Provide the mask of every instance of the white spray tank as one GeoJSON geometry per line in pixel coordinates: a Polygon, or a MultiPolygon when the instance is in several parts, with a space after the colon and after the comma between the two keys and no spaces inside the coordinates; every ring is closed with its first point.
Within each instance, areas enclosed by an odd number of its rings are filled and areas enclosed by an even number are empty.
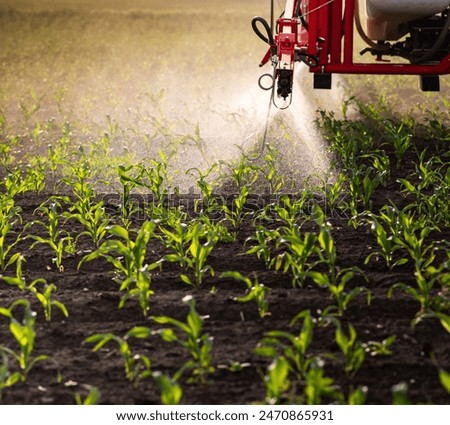
{"type": "Polygon", "coordinates": [[[434,15],[443,11],[450,6],[450,0],[366,0],[367,24],[367,30],[369,38],[373,40],[397,40],[408,32],[408,28],[407,24],[412,21],[434,15]]]}

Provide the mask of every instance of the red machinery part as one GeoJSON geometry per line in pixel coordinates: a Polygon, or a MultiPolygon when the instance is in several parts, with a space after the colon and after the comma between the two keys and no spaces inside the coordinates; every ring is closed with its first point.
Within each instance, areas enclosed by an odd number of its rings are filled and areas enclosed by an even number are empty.
{"type": "MultiPolygon", "coordinates": [[[[429,87],[423,86],[422,89],[439,90],[439,80],[438,75],[450,74],[450,49],[446,45],[446,55],[423,63],[414,63],[414,60],[399,62],[390,62],[387,58],[391,56],[406,56],[397,53],[404,44],[396,47],[391,44],[382,42],[378,52],[376,42],[370,43],[376,47],[368,50],[375,57],[375,61],[369,62],[358,62],[354,60],[355,42],[355,15],[357,4],[357,0],[287,0],[285,12],[276,22],[276,36],[265,37],[254,27],[255,31],[263,39],[267,39],[270,47],[261,64],[266,64],[270,59],[275,67],[274,80],[278,79],[281,75],[285,80],[288,70],[293,77],[294,62],[300,60],[306,63],[319,82],[316,88],[331,88],[331,73],[350,74],[420,75],[424,79],[432,77],[432,83],[429,87]]],[[[449,39],[448,30],[450,23],[450,12],[443,25],[442,35],[444,35],[447,45],[449,39]]],[[[278,83],[278,95],[286,99],[288,94],[278,83]]],[[[269,25],[265,25],[267,32],[269,25]]]]}

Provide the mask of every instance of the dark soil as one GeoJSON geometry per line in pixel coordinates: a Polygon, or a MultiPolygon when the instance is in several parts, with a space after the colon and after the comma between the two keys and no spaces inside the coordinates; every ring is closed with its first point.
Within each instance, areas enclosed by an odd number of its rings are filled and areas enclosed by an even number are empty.
{"type": "MultiPolygon", "coordinates": [[[[300,322],[291,329],[289,323],[296,314],[308,308],[314,316],[333,302],[325,291],[308,282],[302,288],[293,288],[289,274],[267,270],[263,262],[253,256],[245,255],[244,241],[255,231],[249,219],[237,231],[237,241],[230,243],[220,242],[212,253],[209,262],[216,272],[214,277],[207,276],[199,290],[188,286],[179,279],[180,269],[174,264],[164,264],[161,271],[154,271],[150,314],[171,316],[184,321],[188,310],[182,299],[189,294],[195,298],[199,313],[210,316],[205,320],[205,331],[212,335],[215,371],[204,384],[188,384],[188,375],[182,378],[183,404],[243,404],[265,401],[265,387],[262,377],[270,361],[255,354],[255,347],[268,330],[299,331],[300,322]],[[272,289],[268,294],[270,317],[259,318],[256,302],[238,303],[233,297],[245,295],[244,283],[218,277],[220,272],[236,269],[245,275],[257,274],[260,282],[272,289]],[[248,364],[239,371],[232,371],[226,367],[231,361],[248,364]]],[[[92,334],[110,332],[122,336],[134,326],[147,326],[155,330],[161,327],[143,316],[136,299],[130,299],[122,309],[117,309],[121,295],[111,273],[111,265],[101,260],[85,263],[79,270],[77,266],[85,252],[94,248],[87,238],[80,238],[76,254],[65,258],[63,271],[56,270],[52,261],[53,253],[45,244],[30,250],[31,240],[22,241],[16,248],[26,257],[23,265],[26,282],[42,277],[58,286],[55,298],[64,303],[70,314],[67,319],[55,307],[51,322],[45,322],[41,307],[33,300],[32,305],[37,314],[35,355],[48,354],[52,358],[34,365],[26,381],[4,391],[2,404],[73,404],[75,394],[86,395],[92,386],[100,390],[102,404],[160,404],[160,394],[154,381],[149,377],[135,387],[125,379],[123,362],[116,346],[111,343],[96,353],[84,340],[92,334]]],[[[335,325],[316,327],[310,352],[314,354],[332,353],[337,359],[326,361],[325,372],[346,395],[352,387],[364,386],[368,387],[367,404],[392,404],[392,387],[402,382],[408,385],[408,397],[412,403],[448,404],[450,398],[439,382],[435,361],[446,370],[450,370],[450,336],[436,319],[424,319],[413,328],[411,323],[420,306],[413,298],[397,291],[391,299],[386,296],[389,288],[397,282],[414,283],[412,267],[407,265],[389,271],[380,260],[364,265],[364,260],[376,242],[368,230],[351,228],[346,217],[331,217],[340,267],[360,266],[368,280],[351,283],[364,285],[372,292],[372,300],[369,306],[365,295],[353,299],[341,322],[353,324],[361,342],[382,341],[392,335],[396,336],[390,356],[367,356],[361,368],[352,378],[343,373],[343,358],[334,340],[335,325]]],[[[157,334],[143,340],[129,339],[133,352],[147,355],[151,360],[153,369],[172,375],[190,357],[185,349],[173,343],[163,342],[157,334]]],[[[22,208],[24,224],[39,218],[35,210],[49,196],[26,194],[15,202],[22,208]]],[[[375,192],[374,206],[381,206],[391,200],[401,204],[403,197],[394,175],[391,185],[375,192]]],[[[5,307],[19,297],[28,297],[25,293],[2,282],[0,286],[0,306],[5,307]]],[[[7,318],[0,317],[0,344],[16,348],[9,331],[7,318]]],[[[151,239],[147,255],[150,262],[160,259],[167,251],[157,242],[151,239]]],[[[69,221],[61,227],[76,235],[82,229],[69,221]]],[[[404,168],[395,172],[405,175],[411,170],[412,162],[406,157],[404,168]]],[[[28,232],[43,235],[43,226],[34,225],[28,232]]],[[[436,235],[436,239],[449,239],[449,228],[436,235]]],[[[300,395],[303,389],[301,382],[297,388],[300,395]]],[[[141,225],[137,219],[132,227],[141,225]]],[[[332,402],[324,397],[323,403],[332,402]]]]}

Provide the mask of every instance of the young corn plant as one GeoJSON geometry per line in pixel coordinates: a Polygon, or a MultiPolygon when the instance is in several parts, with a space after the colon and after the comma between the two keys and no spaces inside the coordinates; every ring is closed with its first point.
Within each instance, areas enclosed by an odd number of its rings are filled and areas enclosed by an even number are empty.
{"type": "Polygon", "coordinates": [[[252,242],[253,244],[244,254],[250,255],[255,254],[258,259],[262,259],[268,269],[272,268],[277,260],[277,259],[273,252],[273,247],[276,241],[281,238],[280,231],[278,230],[271,230],[266,228],[262,226],[257,226],[254,236],[250,236],[245,243],[252,242]]]}
{"type": "Polygon", "coordinates": [[[353,326],[349,323],[348,328],[349,334],[347,336],[342,329],[341,325],[338,321],[335,334],[335,341],[344,356],[345,366],[344,370],[349,377],[353,377],[360,368],[364,361],[365,357],[365,350],[363,344],[357,340],[357,333],[353,326]]]}
{"type": "Polygon", "coordinates": [[[450,279],[450,275],[444,272],[442,268],[438,268],[430,266],[423,270],[416,268],[415,273],[416,286],[414,286],[401,282],[391,286],[388,292],[388,298],[392,297],[394,290],[398,289],[402,292],[410,296],[418,302],[420,307],[412,323],[414,325],[424,318],[430,316],[439,318],[444,327],[450,329],[448,318],[447,312],[450,305],[448,298],[445,294],[445,285],[441,292],[436,287],[442,282],[446,285],[448,290],[450,279]]]}
{"type": "Polygon", "coordinates": [[[366,221],[370,226],[371,231],[375,235],[379,250],[373,252],[368,255],[365,260],[365,264],[368,264],[373,257],[382,257],[390,271],[391,270],[408,262],[408,258],[396,258],[395,253],[403,248],[403,244],[399,243],[397,238],[392,235],[388,235],[383,225],[380,221],[381,217],[378,217],[374,214],[368,213],[366,221]]]}
{"type": "Polygon", "coordinates": [[[181,386],[178,382],[179,377],[179,370],[174,377],[171,377],[158,371],[152,372],[152,376],[156,383],[160,391],[161,395],[161,404],[166,405],[178,405],[181,400],[183,395],[183,391],[181,386]]]}
{"type": "Polygon", "coordinates": [[[427,243],[427,237],[434,228],[428,226],[424,226],[414,215],[404,211],[399,211],[399,217],[401,228],[401,232],[396,238],[397,243],[403,246],[413,261],[416,270],[421,270],[425,269],[432,264],[435,258],[435,243],[433,242],[427,243]]]}
{"type": "Polygon", "coordinates": [[[367,343],[363,343],[363,346],[366,352],[370,354],[371,357],[380,356],[390,356],[394,353],[392,352],[391,347],[394,343],[396,339],[396,335],[392,335],[380,342],[378,341],[368,341],[367,343]]]}
{"type": "Polygon", "coordinates": [[[14,231],[17,225],[21,223],[21,212],[20,208],[14,205],[14,200],[6,196],[1,196],[0,199],[0,270],[3,272],[10,266],[15,263],[20,255],[20,253],[12,253],[15,246],[19,243],[22,238],[22,232],[20,231],[17,233],[14,231]],[[11,235],[13,238],[11,241],[11,235]]]}
{"type": "Polygon", "coordinates": [[[325,195],[327,202],[327,209],[331,212],[335,211],[339,208],[342,208],[342,204],[344,196],[344,187],[347,182],[347,178],[346,173],[342,172],[341,171],[335,181],[331,182],[325,181],[323,185],[323,191],[325,195]]]}
{"type": "Polygon", "coordinates": [[[69,211],[64,213],[64,217],[70,219],[72,218],[76,220],[83,226],[84,230],[77,237],[77,241],[80,236],[85,235],[91,239],[96,247],[98,247],[102,239],[106,236],[107,228],[109,224],[109,219],[105,213],[103,201],[95,202],[95,195],[94,190],[88,180],[91,174],[90,164],[85,161],[79,164],[75,164],[72,168],[72,178],[64,180],[72,189],[73,194],[75,198],[75,202],[71,203],[69,211]]]}
{"type": "Polygon", "coordinates": [[[120,209],[122,222],[125,228],[128,228],[131,223],[132,216],[139,211],[139,207],[135,203],[132,198],[131,195],[132,190],[138,185],[137,181],[141,179],[144,169],[142,168],[138,171],[139,175],[135,176],[131,173],[135,171],[135,166],[131,165],[120,165],[118,168],[118,174],[121,185],[122,184],[120,209]]]}
{"type": "Polygon", "coordinates": [[[225,201],[221,207],[226,218],[231,222],[234,227],[239,227],[245,218],[252,214],[252,212],[246,209],[246,203],[252,187],[257,180],[260,171],[259,167],[254,164],[247,162],[244,156],[239,162],[236,167],[233,168],[231,172],[232,179],[238,191],[237,195],[234,197],[232,205],[228,206],[225,201]]]}
{"type": "Polygon", "coordinates": [[[279,202],[270,207],[276,215],[276,220],[281,222],[281,223],[289,228],[301,221],[303,222],[309,212],[310,203],[313,198],[313,193],[309,188],[304,188],[299,197],[293,198],[285,194],[280,197],[279,202]]]}
{"type": "Polygon", "coordinates": [[[19,347],[18,352],[12,349],[0,344],[0,351],[8,355],[17,362],[19,367],[22,381],[25,381],[30,371],[36,363],[49,359],[48,355],[41,355],[33,357],[33,353],[36,335],[35,327],[36,313],[31,310],[30,302],[25,299],[20,299],[15,301],[7,308],[0,307],[0,315],[8,318],[10,322],[9,327],[10,332],[16,341],[19,347]],[[22,307],[23,311],[22,320],[17,320],[14,315],[15,309],[22,307]]]}
{"type": "Polygon", "coordinates": [[[317,359],[311,365],[305,378],[304,396],[306,405],[319,405],[323,403],[323,399],[324,397],[330,400],[342,401],[343,396],[338,387],[334,385],[334,381],[332,378],[325,376],[324,363],[321,359],[317,359]]]}
{"type": "Polygon", "coordinates": [[[69,312],[63,303],[59,301],[52,298],[52,294],[58,289],[54,283],[48,284],[45,279],[36,279],[26,288],[32,292],[40,303],[44,310],[45,320],[50,322],[52,318],[52,313],[53,307],[58,308],[63,314],[66,318],[69,316],[69,312]]]}
{"type": "Polygon", "coordinates": [[[278,255],[274,264],[276,270],[283,269],[284,272],[289,272],[292,276],[292,284],[294,287],[303,285],[305,279],[308,275],[309,271],[313,265],[310,258],[317,252],[317,238],[316,233],[306,232],[302,235],[300,225],[295,224],[291,227],[284,227],[281,229],[280,236],[276,241],[276,249],[281,249],[282,253],[278,255]]]}
{"type": "Polygon", "coordinates": [[[98,405],[101,397],[101,393],[97,387],[92,387],[86,397],[83,399],[81,395],[78,392],[75,396],[75,401],[77,405],[98,405]]]}
{"type": "Polygon", "coordinates": [[[354,277],[357,273],[361,273],[360,269],[355,267],[351,269],[343,269],[333,273],[333,277],[330,277],[330,274],[316,271],[312,271],[308,272],[308,276],[319,286],[327,289],[332,297],[334,298],[336,304],[329,306],[322,312],[322,316],[325,317],[331,315],[343,316],[350,302],[356,297],[365,293],[367,297],[367,304],[370,304],[371,300],[371,292],[366,288],[362,286],[359,286],[349,290],[347,288],[348,284],[354,277]]]}
{"type": "Polygon", "coordinates": [[[380,174],[371,167],[361,166],[356,170],[353,170],[352,174],[349,178],[349,192],[351,200],[348,205],[352,215],[357,215],[359,203],[361,203],[365,211],[369,211],[372,210],[372,198],[376,189],[383,183],[383,175],[380,174]]]}
{"type": "Polygon", "coordinates": [[[398,123],[397,123],[392,120],[385,120],[383,128],[385,136],[387,137],[387,142],[393,146],[397,160],[396,168],[400,168],[403,158],[405,154],[411,146],[414,130],[414,122],[410,119],[405,119],[398,123]]]}
{"type": "Polygon", "coordinates": [[[260,318],[262,318],[272,315],[268,310],[269,306],[269,303],[266,296],[270,288],[269,288],[263,284],[259,283],[257,277],[252,281],[252,279],[248,277],[244,276],[238,272],[229,271],[221,274],[220,277],[223,278],[232,278],[236,280],[240,281],[246,284],[247,288],[247,293],[244,297],[239,297],[233,298],[238,302],[244,303],[252,301],[256,301],[260,318]]]}
{"type": "Polygon", "coordinates": [[[267,368],[266,373],[263,377],[263,380],[265,384],[266,390],[265,402],[270,405],[275,405],[280,404],[291,399],[289,392],[292,386],[291,382],[289,381],[290,369],[289,361],[282,356],[275,358],[267,368]]]}
{"type": "Polygon", "coordinates": [[[22,271],[22,265],[23,257],[19,256],[16,262],[16,276],[4,276],[0,275],[0,279],[11,286],[15,286],[22,291],[31,292],[39,302],[43,308],[46,321],[51,321],[52,313],[52,307],[57,307],[67,318],[69,314],[65,306],[62,302],[53,299],[53,294],[57,289],[56,285],[47,283],[45,279],[41,278],[36,279],[29,284],[27,284],[22,271]],[[42,287],[42,291],[38,290],[42,287]]]}
{"type": "Polygon", "coordinates": [[[221,206],[222,210],[227,220],[231,223],[234,228],[237,228],[241,225],[245,218],[252,214],[252,212],[246,209],[246,204],[249,194],[249,186],[245,185],[240,188],[240,189],[237,195],[233,199],[233,203],[229,207],[225,202],[221,206]]]}
{"type": "Polygon", "coordinates": [[[152,197],[152,201],[149,207],[149,214],[154,217],[158,213],[164,210],[163,205],[168,193],[168,184],[169,180],[168,167],[168,157],[163,151],[159,151],[160,160],[151,159],[148,163],[140,163],[128,170],[136,169],[136,175],[127,174],[119,171],[122,183],[128,184],[130,188],[138,187],[147,189],[152,197]]]}
{"type": "Polygon", "coordinates": [[[194,172],[198,175],[196,178],[196,186],[200,189],[202,197],[202,211],[205,215],[209,215],[213,214],[220,209],[218,199],[214,196],[214,192],[212,184],[208,182],[208,178],[210,174],[214,171],[218,164],[214,164],[214,165],[204,172],[197,168],[190,168],[185,173],[192,176],[194,172]]]}
{"type": "Polygon", "coordinates": [[[304,310],[295,316],[293,320],[290,322],[290,326],[294,326],[297,321],[302,320],[302,326],[298,334],[294,334],[289,332],[275,330],[267,332],[264,337],[257,345],[255,352],[259,355],[270,358],[284,358],[289,366],[289,370],[296,375],[297,379],[301,380],[305,378],[312,364],[317,360],[316,356],[312,355],[308,351],[313,339],[314,325],[314,320],[308,310],[304,310]]]}
{"type": "Polygon", "coordinates": [[[189,311],[185,323],[171,317],[163,316],[154,316],[150,318],[159,325],[168,325],[168,327],[161,329],[155,332],[166,342],[174,342],[182,346],[190,353],[191,359],[184,364],[181,369],[180,374],[186,371],[190,371],[192,375],[188,382],[195,382],[206,383],[208,375],[214,374],[213,357],[212,358],[213,338],[207,333],[203,333],[203,327],[204,321],[209,316],[200,316],[196,309],[195,299],[191,296],[187,296],[183,298],[183,303],[188,305],[189,311]]]}
{"type": "Polygon", "coordinates": [[[14,372],[9,369],[10,356],[6,351],[1,351],[0,375],[0,402],[2,399],[2,395],[5,389],[9,388],[13,386],[21,380],[21,376],[20,372],[16,371],[14,372]]]}
{"type": "Polygon", "coordinates": [[[207,262],[208,257],[218,242],[219,238],[216,232],[210,229],[205,229],[201,222],[194,222],[185,230],[181,227],[178,229],[180,237],[184,239],[181,243],[177,242],[175,248],[177,252],[165,256],[164,259],[167,261],[179,263],[185,270],[192,270],[194,274],[195,280],[193,280],[186,274],[181,275],[182,281],[199,289],[203,281],[206,274],[214,275],[214,270],[207,262]]]}
{"type": "Polygon", "coordinates": [[[61,215],[61,205],[58,199],[52,198],[47,206],[45,202],[35,211],[45,218],[46,216],[46,221],[36,221],[32,224],[38,224],[44,227],[47,233],[47,237],[43,237],[35,235],[26,236],[36,241],[29,247],[32,249],[38,244],[44,244],[49,246],[54,252],[55,256],[53,260],[58,270],[64,272],[63,259],[65,253],[72,254],[75,252],[75,243],[73,238],[67,231],[59,229],[59,218],[61,215]]]}
{"type": "Polygon", "coordinates": [[[138,231],[134,240],[132,238],[129,231],[124,227],[117,225],[112,226],[108,229],[108,233],[116,239],[110,239],[106,241],[95,251],[83,257],[78,266],[79,269],[85,262],[94,260],[98,258],[103,258],[107,261],[112,264],[117,275],[115,281],[120,284],[120,291],[125,291],[125,293],[121,298],[119,308],[123,307],[128,299],[132,297],[138,297],[140,307],[145,317],[149,311],[149,298],[154,293],[151,289],[152,276],[150,272],[155,269],[161,266],[161,261],[157,261],[150,264],[145,262],[145,257],[150,239],[153,235],[156,224],[151,221],[145,221],[138,231]]]}
{"type": "Polygon", "coordinates": [[[420,217],[428,226],[445,225],[449,225],[449,212],[450,208],[448,200],[450,195],[450,169],[447,163],[444,163],[440,157],[434,156],[429,159],[425,157],[426,151],[419,153],[418,162],[416,165],[416,171],[413,175],[414,179],[418,179],[418,183],[413,183],[412,179],[402,178],[397,181],[404,187],[403,191],[407,196],[411,196],[415,199],[412,205],[420,217]]]}
{"type": "Polygon", "coordinates": [[[141,326],[137,326],[128,331],[123,337],[118,336],[112,333],[94,334],[85,339],[85,343],[91,344],[95,344],[92,351],[97,352],[110,342],[116,343],[123,360],[124,364],[126,378],[136,387],[142,379],[151,377],[151,364],[150,360],[146,355],[140,354],[133,354],[129,342],[129,338],[146,339],[151,335],[151,331],[149,328],[141,326]]]}
{"type": "Polygon", "coordinates": [[[268,184],[269,188],[269,193],[273,194],[278,193],[282,190],[285,185],[285,180],[281,173],[278,172],[277,167],[277,156],[278,152],[273,146],[269,145],[267,147],[268,153],[264,157],[264,164],[267,169],[265,173],[266,180],[268,184]]]}

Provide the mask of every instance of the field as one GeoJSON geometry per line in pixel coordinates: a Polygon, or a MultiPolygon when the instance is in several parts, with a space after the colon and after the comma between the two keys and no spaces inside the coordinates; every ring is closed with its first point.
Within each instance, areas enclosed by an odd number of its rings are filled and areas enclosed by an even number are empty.
{"type": "Polygon", "coordinates": [[[134,2],[73,0],[53,1],[5,0],[0,7],[0,351],[0,404],[331,404],[448,404],[450,400],[450,179],[449,80],[444,77],[441,94],[420,94],[414,77],[339,78],[333,92],[312,93],[310,75],[298,73],[293,103],[289,111],[268,111],[268,94],[257,89],[258,66],[266,47],[251,33],[250,18],[268,12],[262,1],[190,2],[188,10],[179,9],[187,2],[134,2]]]}

